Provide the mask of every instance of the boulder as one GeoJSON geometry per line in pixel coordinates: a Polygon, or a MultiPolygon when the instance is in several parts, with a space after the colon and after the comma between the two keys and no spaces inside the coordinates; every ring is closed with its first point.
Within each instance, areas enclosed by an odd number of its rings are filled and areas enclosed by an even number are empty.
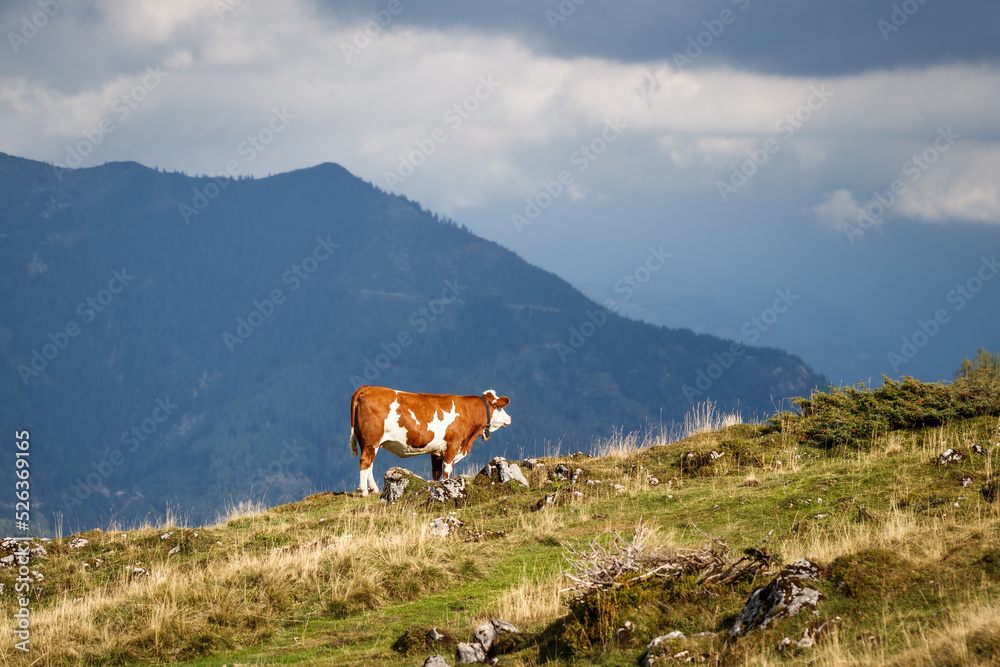
{"type": "Polygon", "coordinates": [[[432,501],[445,503],[450,500],[458,500],[466,498],[466,479],[461,477],[456,478],[450,478],[439,483],[434,483],[429,492],[432,501]]]}
{"type": "Polygon", "coordinates": [[[451,533],[453,529],[461,527],[465,525],[462,521],[454,517],[449,516],[447,517],[439,517],[430,522],[429,526],[429,530],[432,535],[441,536],[446,536],[451,533]]]}
{"type": "Polygon", "coordinates": [[[462,642],[457,645],[455,653],[455,658],[456,664],[469,664],[485,662],[486,658],[486,653],[482,646],[477,642],[471,644],[462,642]]]}
{"type": "Polygon", "coordinates": [[[753,591],[729,632],[730,637],[738,637],[755,629],[766,627],[771,621],[792,616],[806,608],[815,609],[819,600],[823,597],[821,592],[809,585],[808,581],[819,581],[822,575],[822,569],[817,565],[805,559],[801,559],[780,571],[770,583],[753,591]]]}
{"type": "Polygon", "coordinates": [[[513,480],[525,487],[530,486],[517,464],[508,461],[502,457],[495,457],[478,473],[497,482],[504,483],[513,480]]]}
{"type": "Polygon", "coordinates": [[[517,628],[505,620],[499,619],[494,619],[477,627],[474,632],[474,636],[478,643],[483,647],[484,651],[489,652],[495,641],[499,637],[505,634],[516,634],[519,632],[517,628]]]}
{"type": "Polygon", "coordinates": [[[937,463],[938,466],[948,465],[960,462],[964,457],[958,452],[950,448],[938,456],[937,463]]]}
{"type": "Polygon", "coordinates": [[[393,467],[386,471],[384,478],[384,484],[380,499],[381,502],[393,503],[400,499],[403,495],[407,486],[414,475],[408,471],[397,467],[393,467]]]}
{"type": "Polygon", "coordinates": [[[427,658],[421,667],[450,667],[447,662],[442,656],[438,655],[432,655],[427,658]]]}

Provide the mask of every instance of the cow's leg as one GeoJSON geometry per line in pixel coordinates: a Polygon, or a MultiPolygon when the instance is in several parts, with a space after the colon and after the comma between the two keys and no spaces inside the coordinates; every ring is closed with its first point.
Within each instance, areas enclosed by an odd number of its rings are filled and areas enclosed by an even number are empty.
{"type": "Polygon", "coordinates": [[[378,448],[363,446],[360,456],[360,469],[359,486],[362,496],[367,496],[370,489],[378,494],[379,490],[374,480],[373,469],[373,462],[378,448]]]}
{"type": "MultiPolygon", "coordinates": [[[[432,479],[435,481],[441,480],[442,476],[443,461],[441,457],[431,454],[432,466],[432,479]]],[[[447,475],[445,475],[445,479],[447,479],[447,475]]]]}

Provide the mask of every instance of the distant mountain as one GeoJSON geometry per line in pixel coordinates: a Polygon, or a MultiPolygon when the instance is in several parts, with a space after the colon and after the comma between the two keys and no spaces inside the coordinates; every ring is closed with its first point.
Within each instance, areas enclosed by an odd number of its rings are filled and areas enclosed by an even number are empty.
{"type": "MultiPolygon", "coordinates": [[[[563,281],[401,197],[389,195],[332,163],[264,179],[195,178],[123,162],[71,171],[0,154],[0,290],[0,422],[5,432],[31,430],[32,520],[50,525],[61,515],[68,530],[163,513],[168,505],[195,521],[213,518],[217,509],[254,493],[273,503],[297,499],[310,490],[355,488],[358,462],[350,456],[348,406],[351,391],[361,382],[417,391],[477,394],[490,387],[511,398],[512,425],[472,453],[514,456],[586,448],[595,436],[681,418],[693,401],[708,397],[748,413],[771,413],[783,398],[826,384],[797,358],[774,349],[737,348],[718,338],[643,324],[608,312],[563,281]]],[[[382,452],[376,475],[399,459],[382,452]]]]}

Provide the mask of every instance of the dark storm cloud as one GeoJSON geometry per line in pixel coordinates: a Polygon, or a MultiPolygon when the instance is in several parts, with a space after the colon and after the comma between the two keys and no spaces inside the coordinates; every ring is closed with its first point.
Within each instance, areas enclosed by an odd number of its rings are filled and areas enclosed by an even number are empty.
{"type": "MultiPolygon", "coordinates": [[[[685,54],[692,39],[707,44],[688,67],[723,66],[784,75],[837,75],[901,67],[922,67],[940,63],[1000,61],[1000,39],[996,36],[1000,18],[1000,4],[994,0],[838,0],[705,0],[612,2],[561,0],[443,0],[439,1],[397,0],[400,11],[391,17],[390,26],[454,30],[469,29],[486,33],[508,33],[533,46],[537,51],[563,57],[589,56],[627,61],[674,60],[674,53],[685,54]]],[[[344,22],[363,21],[379,11],[386,17],[391,0],[321,1],[322,11],[344,22]]]]}

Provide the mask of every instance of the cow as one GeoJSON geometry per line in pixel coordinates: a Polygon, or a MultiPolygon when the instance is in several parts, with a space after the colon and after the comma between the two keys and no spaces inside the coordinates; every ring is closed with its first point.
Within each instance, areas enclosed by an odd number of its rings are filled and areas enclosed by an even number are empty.
{"type": "Polygon", "coordinates": [[[359,490],[367,497],[369,490],[379,493],[372,471],[373,461],[379,448],[383,447],[397,456],[403,457],[430,454],[432,458],[432,475],[434,480],[448,479],[455,464],[467,455],[478,436],[489,440],[492,431],[509,425],[512,421],[504,409],[509,403],[507,396],[499,397],[491,388],[478,396],[442,395],[404,392],[386,388],[365,385],[355,391],[351,400],[351,428],[350,443],[352,456],[358,456],[360,447],[360,475],[359,490]]]}

